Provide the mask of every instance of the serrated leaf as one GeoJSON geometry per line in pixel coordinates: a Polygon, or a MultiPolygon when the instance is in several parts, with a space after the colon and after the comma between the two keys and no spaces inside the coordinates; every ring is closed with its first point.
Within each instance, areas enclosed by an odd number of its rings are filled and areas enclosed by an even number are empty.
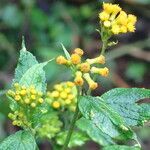
{"type": "MultiPolygon", "coordinates": [[[[117,89],[113,89],[103,94],[101,97],[107,104],[108,105],[121,115],[124,119],[127,125],[131,126],[140,125],[142,124],[143,120],[150,118],[150,114],[148,110],[144,112],[143,109],[145,109],[141,106],[143,106],[143,104],[139,105],[137,103],[140,99],[149,98],[150,98],[150,90],[142,88],[115,88],[117,89]]],[[[146,105],[150,105],[150,104],[144,104],[146,105]]]]}
{"type": "Polygon", "coordinates": [[[144,103],[140,105],[140,113],[139,111],[140,116],[139,121],[143,123],[149,121],[150,119],[150,103],[144,103]]]}
{"type": "Polygon", "coordinates": [[[78,120],[76,124],[77,124],[78,128],[87,133],[92,140],[100,144],[100,145],[104,145],[105,147],[105,145],[114,144],[114,143],[111,137],[101,131],[96,125],[92,123],[92,121],[85,118],[82,118],[78,120]]]}
{"type": "Polygon", "coordinates": [[[19,84],[29,87],[29,86],[33,85],[35,86],[37,90],[44,92],[46,91],[46,82],[45,71],[43,69],[44,66],[47,65],[48,62],[43,62],[45,63],[41,63],[34,65],[25,72],[21,78],[19,82],[19,84]]]}
{"type": "Polygon", "coordinates": [[[19,131],[15,133],[16,134],[11,135],[5,139],[1,144],[0,142],[0,150],[36,150],[36,148],[37,146],[34,138],[32,134],[31,136],[31,133],[27,131],[19,131]]]}
{"type": "Polygon", "coordinates": [[[63,49],[65,55],[67,59],[70,59],[71,58],[69,53],[66,49],[62,43],[61,44],[61,45],[63,49]]]}
{"type": "Polygon", "coordinates": [[[120,145],[114,145],[112,146],[107,146],[102,149],[103,150],[142,150],[138,147],[132,146],[126,146],[122,145],[124,146],[120,145]]]}
{"type": "MultiPolygon", "coordinates": [[[[69,148],[77,146],[81,146],[82,145],[87,141],[89,140],[89,139],[86,134],[81,132],[82,131],[78,132],[80,131],[74,131],[72,135],[68,146],[69,148]]],[[[68,132],[64,131],[66,132],[62,132],[58,134],[56,138],[57,144],[62,145],[64,145],[66,137],[68,132]]]]}
{"type": "Polygon", "coordinates": [[[134,135],[130,129],[131,128],[128,128],[124,122],[123,118],[118,114],[110,107],[101,99],[98,97],[84,96],[80,98],[79,104],[79,108],[82,114],[86,119],[90,120],[92,124],[93,124],[102,132],[106,134],[112,138],[119,140],[132,139],[136,138],[134,136],[134,135]]]}
{"type": "Polygon", "coordinates": [[[36,59],[31,53],[27,51],[23,40],[22,43],[22,48],[20,52],[20,56],[18,61],[17,68],[15,70],[15,76],[13,82],[13,83],[15,82],[19,82],[22,77],[28,69],[32,67],[33,65],[38,64],[37,60],[36,59]]]}

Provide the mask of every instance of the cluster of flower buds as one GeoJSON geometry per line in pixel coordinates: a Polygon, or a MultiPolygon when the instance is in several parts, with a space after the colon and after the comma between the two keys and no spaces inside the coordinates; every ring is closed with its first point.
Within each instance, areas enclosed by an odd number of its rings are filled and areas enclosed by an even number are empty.
{"type": "Polygon", "coordinates": [[[74,69],[75,67],[75,76],[74,81],[75,85],[79,86],[83,86],[85,81],[88,83],[90,89],[93,90],[97,88],[98,86],[97,82],[96,82],[91,78],[91,74],[98,74],[105,77],[108,76],[109,72],[108,68],[105,67],[103,68],[94,67],[95,64],[104,64],[105,62],[105,57],[102,55],[99,56],[95,58],[91,59],[87,59],[84,61],[82,61],[82,56],[84,53],[82,49],[78,48],[76,48],[71,56],[71,58],[69,60],[62,56],[57,57],[56,62],[59,64],[67,65],[68,67],[73,66],[74,69]]]}
{"type": "Polygon", "coordinates": [[[104,27],[111,31],[113,33],[111,34],[116,34],[130,32],[134,32],[135,30],[135,24],[137,20],[136,16],[135,16],[131,14],[125,14],[127,13],[123,11],[119,6],[120,5],[108,3],[103,3],[103,10],[99,15],[100,21],[104,27]]]}
{"type": "Polygon", "coordinates": [[[46,116],[42,118],[41,122],[40,122],[41,124],[39,128],[37,128],[37,133],[39,137],[44,138],[48,138],[50,139],[56,136],[56,134],[60,132],[62,126],[62,122],[60,121],[58,116],[54,114],[52,114],[48,116],[46,114],[46,116]]]}
{"type": "Polygon", "coordinates": [[[31,127],[31,123],[29,123],[25,114],[23,110],[18,110],[20,111],[14,111],[13,113],[9,113],[8,116],[13,122],[12,123],[13,125],[25,127],[31,127]]]}
{"type": "Polygon", "coordinates": [[[13,122],[12,121],[13,125],[15,125],[25,127],[31,127],[31,122],[30,124],[29,117],[30,119],[31,114],[30,112],[34,112],[33,111],[37,106],[41,105],[44,101],[43,97],[43,93],[36,90],[34,86],[31,85],[30,87],[21,86],[20,84],[16,83],[13,86],[12,90],[8,90],[7,95],[17,102],[17,103],[19,107],[14,110],[13,111],[13,112],[8,114],[8,116],[13,122]],[[29,112],[30,113],[30,117],[29,114],[29,112]]]}
{"type": "Polygon", "coordinates": [[[54,85],[54,90],[52,91],[47,92],[47,97],[46,99],[50,104],[53,108],[58,109],[62,108],[63,109],[67,108],[72,111],[76,110],[75,109],[76,103],[77,102],[76,97],[77,92],[76,89],[75,84],[73,82],[67,81],[69,82],[63,82],[59,84],[54,85]]]}
{"type": "Polygon", "coordinates": [[[18,104],[22,105],[26,105],[31,107],[34,108],[38,105],[42,104],[44,100],[43,101],[42,95],[43,97],[43,93],[39,91],[36,90],[34,86],[31,85],[31,86],[27,88],[27,87],[19,85],[20,84],[16,83],[14,85],[14,90],[8,90],[7,95],[8,93],[8,96],[12,97],[18,104]]]}

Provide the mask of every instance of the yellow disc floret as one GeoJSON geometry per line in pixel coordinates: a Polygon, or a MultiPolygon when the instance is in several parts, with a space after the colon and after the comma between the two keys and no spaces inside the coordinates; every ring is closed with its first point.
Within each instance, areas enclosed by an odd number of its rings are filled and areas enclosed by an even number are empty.
{"type": "Polygon", "coordinates": [[[57,108],[56,109],[60,107],[60,103],[58,101],[54,101],[52,104],[53,108],[57,108]]]}
{"type": "Polygon", "coordinates": [[[84,51],[82,49],[78,48],[77,47],[74,51],[74,53],[80,55],[78,56],[82,56],[84,53],[84,51]]]}
{"type": "Polygon", "coordinates": [[[83,76],[89,85],[89,88],[92,90],[96,89],[98,86],[98,85],[95,81],[91,80],[93,79],[91,78],[89,73],[85,73],[83,76]]]}
{"type": "Polygon", "coordinates": [[[82,72],[78,71],[77,70],[76,75],[74,81],[76,85],[81,86],[83,85],[84,81],[82,77],[82,72]]]}
{"type": "Polygon", "coordinates": [[[50,92],[51,91],[47,92],[47,97],[46,99],[47,101],[53,108],[58,109],[58,108],[64,110],[64,108],[66,108],[70,110],[72,110],[71,108],[75,106],[76,104],[76,93],[77,95],[76,91],[76,87],[74,83],[69,81],[67,82],[63,82],[59,84],[56,84],[55,86],[54,85],[55,90],[50,92]],[[61,88],[63,90],[59,91],[59,87],[57,90],[56,88],[56,85],[57,85],[58,88],[58,86],[61,86],[61,88]],[[53,93],[57,94],[57,96],[54,96],[53,93]]]}
{"type": "Polygon", "coordinates": [[[80,69],[82,72],[86,72],[85,73],[90,71],[90,64],[87,62],[83,63],[81,63],[80,65],[80,69]]]}
{"type": "Polygon", "coordinates": [[[95,63],[104,64],[105,62],[105,57],[103,55],[99,55],[101,56],[91,59],[87,59],[86,61],[90,64],[97,64],[95,63]]]}
{"type": "Polygon", "coordinates": [[[59,64],[65,65],[69,62],[68,61],[64,56],[60,56],[56,58],[56,62],[59,64]]]}
{"type": "Polygon", "coordinates": [[[79,64],[81,61],[81,56],[77,54],[72,54],[71,57],[71,63],[77,65],[75,64],[79,64]]]}

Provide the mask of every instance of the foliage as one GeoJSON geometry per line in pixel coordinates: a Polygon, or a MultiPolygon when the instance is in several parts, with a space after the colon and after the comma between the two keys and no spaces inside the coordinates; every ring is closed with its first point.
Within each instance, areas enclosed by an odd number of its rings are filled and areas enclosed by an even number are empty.
{"type": "MultiPolygon", "coordinates": [[[[38,149],[36,142],[46,139],[51,143],[53,149],[60,149],[64,150],[77,146],[81,146],[91,139],[100,145],[101,145],[103,150],[130,150],[128,149],[140,150],[141,148],[138,138],[134,130],[134,126],[142,126],[150,120],[149,103],[141,103],[141,99],[150,98],[150,90],[143,88],[115,88],[103,94],[96,97],[92,95],[91,91],[97,89],[99,78],[106,77],[109,75],[109,69],[103,66],[107,60],[104,55],[107,48],[117,44],[117,42],[112,41],[112,36],[121,33],[134,32],[135,30],[136,16],[125,13],[119,5],[108,3],[103,3],[103,11],[99,15],[100,26],[97,30],[100,34],[102,42],[102,48],[97,57],[84,59],[83,55],[85,51],[76,47],[71,55],[61,43],[64,54],[63,56],[61,52],[56,52],[59,56],[56,58],[56,62],[50,62],[55,59],[41,63],[39,63],[33,54],[26,50],[25,44],[23,40],[19,58],[11,88],[7,92],[8,104],[10,108],[8,116],[12,121],[12,124],[23,129],[9,136],[0,143],[0,149],[15,149],[19,150],[26,149],[38,149]],[[67,68],[69,68],[66,73],[69,80],[54,85],[50,91],[47,86],[45,67],[50,65],[51,63],[55,64],[54,69],[57,64],[62,65],[67,68]],[[133,142],[129,145],[126,145],[125,142],[129,140],[133,142]]],[[[43,31],[42,35],[39,37],[46,37],[52,34],[54,38],[53,41],[58,42],[63,39],[63,43],[68,47],[68,43],[72,42],[61,37],[66,31],[67,33],[66,39],[71,38],[72,36],[67,28],[65,23],[59,23],[64,25],[54,26],[53,31],[51,31],[51,26],[60,19],[57,13],[55,17],[48,18],[45,13],[36,8],[32,9],[34,1],[29,2],[21,1],[25,7],[31,14],[31,26],[43,31]],[[43,32],[46,27],[49,33],[43,32]]],[[[2,17],[3,23],[9,24],[13,28],[18,27],[21,23],[22,13],[18,14],[19,9],[15,5],[4,8],[2,17]],[[15,13],[19,15],[14,22],[10,23],[11,17],[15,17],[15,13]],[[8,11],[11,15],[7,15],[8,11]]],[[[85,19],[89,17],[92,12],[88,7],[81,7],[79,10],[79,14],[83,15],[85,19]]],[[[65,20],[71,17],[67,15],[63,3],[60,3],[51,10],[64,9],[65,20]]],[[[39,38],[38,33],[34,29],[34,36],[39,38]]],[[[64,67],[60,67],[60,71],[56,71],[55,75],[61,72],[64,67]]],[[[71,20],[70,22],[70,28],[75,27],[71,20]]],[[[74,14],[76,10],[70,9],[71,13],[74,14]]],[[[47,38],[40,40],[44,43],[47,38]]],[[[3,41],[7,43],[7,38],[3,41]]],[[[57,54],[52,52],[51,54],[55,55],[57,54]]],[[[48,55],[47,51],[44,55],[48,55]]],[[[79,29],[76,29],[77,34],[79,29]]]]}

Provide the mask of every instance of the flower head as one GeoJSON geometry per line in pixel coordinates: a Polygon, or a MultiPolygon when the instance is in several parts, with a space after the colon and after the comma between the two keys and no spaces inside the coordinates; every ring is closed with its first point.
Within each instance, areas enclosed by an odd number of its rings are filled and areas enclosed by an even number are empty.
{"type": "Polygon", "coordinates": [[[76,87],[73,85],[76,85],[72,82],[68,81],[69,82],[63,82],[59,84],[54,85],[54,90],[52,91],[47,92],[47,97],[46,99],[49,104],[55,109],[62,109],[62,110],[66,108],[70,110],[74,110],[71,108],[74,108],[76,103],[76,87]]]}
{"type": "Polygon", "coordinates": [[[120,6],[116,4],[107,3],[103,3],[103,10],[100,14],[99,12],[99,16],[102,26],[112,33],[112,34],[116,34],[130,32],[134,32],[135,30],[135,24],[137,20],[136,16],[135,16],[131,14],[128,15],[126,12],[124,12],[120,6]]]}

